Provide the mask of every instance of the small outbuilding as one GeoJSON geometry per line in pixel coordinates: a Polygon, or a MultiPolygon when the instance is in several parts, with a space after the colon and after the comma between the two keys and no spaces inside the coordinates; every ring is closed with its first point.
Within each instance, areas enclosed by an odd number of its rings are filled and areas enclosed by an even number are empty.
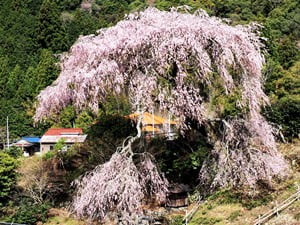
{"type": "Polygon", "coordinates": [[[22,148],[24,155],[32,155],[37,152],[40,152],[40,137],[36,136],[27,136],[23,137],[19,140],[11,145],[14,146],[22,148]]]}
{"type": "MultiPolygon", "coordinates": [[[[172,140],[177,137],[177,132],[176,125],[178,123],[172,120],[171,119],[169,114],[167,119],[161,116],[156,115],[153,113],[151,114],[147,112],[144,112],[142,116],[142,132],[148,137],[162,136],[167,137],[167,138],[172,140]]],[[[137,121],[140,115],[139,113],[134,113],[126,116],[132,120],[133,120],[137,121]]]]}
{"type": "Polygon", "coordinates": [[[188,206],[189,203],[188,198],[188,192],[191,191],[190,187],[187,185],[183,184],[174,183],[169,186],[169,192],[166,205],[169,207],[173,207],[176,208],[188,206]]]}

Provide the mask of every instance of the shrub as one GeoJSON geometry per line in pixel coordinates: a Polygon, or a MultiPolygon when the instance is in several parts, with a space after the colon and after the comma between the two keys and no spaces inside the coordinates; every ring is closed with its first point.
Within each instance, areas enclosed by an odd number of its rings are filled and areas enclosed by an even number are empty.
{"type": "Polygon", "coordinates": [[[9,197],[12,193],[16,182],[16,169],[18,164],[16,160],[12,157],[6,153],[0,152],[0,207],[8,203],[9,197]]]}
{"type": "Polygon", "coordinates": [[[300,110],[300,96],[287,96],[289,97],[284,97],[280,99],[270,107],[266,108],[265,113],[264,113],[268,119],[270,121],[278,124],[281,126],[284,136],[288,138],[289,139],[297,137],[300,131],[300,118],[299,114],[300,110]]]}
{"type": "Polygon", "coordinates": [[[18,186],[24,189],[24,194],[25,194],[32,199],[33,202],[36,203],[42,204],[43,203],[46,196],[46,194],[49,189],[48,187],[49,183],[49,177],[48,172],[45,167],[44,165],[44,161],[39,157],[37,156],[33,156],[35,157],[26,158],[26,159],[22,161],[20,168],[19,167],[18,172],[20,175],[18,181],[18,186]]]}
{"type": "Polygon", "coordinates": [[[14,222],[19,223],[31,225],[35,225],[37,222],[42,221],[40,222],[45,222],[47,218],[47,214],[50,207],[50,204],[46,203],[40,204],[35,204],[29,199],[26,198],[21,201],[19,206],[16,212],[13,216],[11,216],[10,220],[14,222]]]}
{"type": "Polygon", "coordinates": [[[22,157],[23,154],[23,150],[21,148],[13,146],[10,147],[5,149],[4,152],[6,153],[12,157],[16,159],[22,157]]]}

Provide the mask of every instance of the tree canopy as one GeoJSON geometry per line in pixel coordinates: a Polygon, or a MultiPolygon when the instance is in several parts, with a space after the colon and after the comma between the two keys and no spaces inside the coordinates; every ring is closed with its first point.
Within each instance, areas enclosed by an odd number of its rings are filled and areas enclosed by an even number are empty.
{"type": "MultiPolygon", "coordinates": [[[[140,111],[157,109],[166,110],[177,117],[182,131],[190,129],[191,121],[204,128],[210,139],[210,143],[214,146],[212,151],[203,164],[200,174],[200,183],[204,190],[213,190],[218,187],[247,185],[253,187],[262,180],[270,185],[274,177],[284,177],[289,169],[284,159],[277,151],[272,128],[261,114],[261,107],[269,102],[262,86],[263,76],[262,71],[265,61],[262,52],[263,45],[259,36],[259,26],[255,24],[244,26],[231,26],[216,17],[209,17],[207,13],[201,10],[192,14],[179,12],[174,9],[170,12],[160,11],[154,8],[149,8],[143,12],[130,14],[126,19],[109,28],[100,30],[96,34],[82,37],[72,46],[69,53],[63,56],[61,63],[61,73],[55,82],[40,93],[38,97],[38,106],[35,116],[37,121],[47,118],[59,113],[62,109],[71,104],[79,111],[88,108],[97,112],[100,102],[105,102],[110,94],[119,95],[127,94],[134,110],[140,111]],[[221,126],[221,132],[217,128],[221,126]]],[[[131,150],[128,158],[122,159],[123,149],[120,156],[117,152],[109,161],[85,176],[79,186],[79,193],[75,202],[75,210],[78,215],[97,216],[103,218],[110,204],[112,197],[118,204],[112,208],[119,207],[132,214],[138,207],[136,199],[142,200],[137,189],[143,189],[143,183],[133,163],[131,150]],[[124,206],[123,194],[133,187],[121,186],[125,184],[135,186],[134,197],[124,206]],[[94,185],[103,183],[99,191],[105,193],[99,201],[89,201],[98,198],[92,192],[94,185]],[[114,193],[106,187],[112,182],[116,183],[116,189],[125,190],[114,193]],[[130,178],[141,185],[137,187],[133,182],[116,182],[119,178],[130,178]],[[116,165],[124,169],[113,176],[112,172],[116,171],[116,165]],[[103,174],[110,174],[114,177],[105,181],[103,174]],[[89,208],[90,203],[95,209],[89,208]]]]}

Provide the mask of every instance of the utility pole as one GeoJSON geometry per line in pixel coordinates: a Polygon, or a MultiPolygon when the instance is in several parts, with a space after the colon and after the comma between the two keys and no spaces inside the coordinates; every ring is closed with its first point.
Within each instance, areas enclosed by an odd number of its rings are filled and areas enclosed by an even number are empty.
{"type": "Polygon", "coordinates": [[[171,135],[171,125],[170,127],[171,117],[169,112],[168,115],[168,137],[170,141],[171,135]]]}
{"type": "Polygon", "coordinates": [[[8,119],[8,115],[7,118],[7,122],[6,120],[7,124],[6,122],[7,134],[7,148],[9,148],[9,130],[8,119]]]}
{"type": "Polygon", "coordinates": [[[154,138],[154,108],[152,111],[152,135],[154,138]]]}

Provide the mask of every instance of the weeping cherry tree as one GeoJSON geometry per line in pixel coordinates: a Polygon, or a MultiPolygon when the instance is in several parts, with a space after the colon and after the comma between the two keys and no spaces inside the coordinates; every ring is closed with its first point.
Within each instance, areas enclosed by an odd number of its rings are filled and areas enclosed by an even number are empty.
{"type": "MultiPolygon", "coordinates": [[[[105,101],[107,96],[112,94],[117,95],[126,93],[133,107],[140,112],[157,108],[172,113],[179,121],[179,127],[182,133],[191,128],[191,121],[207,131],[208,141],[214,146],[199,172],[200,187],[207,190],[214,190],[219,187],[255,186],[260,180],[271,184],[273,177],[282,178],[288,173],[287,164],[277,150],[273,134],[273,129],[261,114],[261,107],[268,103],[268,99],[263,90],[262,68],[264,64],[263,47],[259,35],[259,26],[255,24],[243,26],[230,26],[220,19],[208,16],[204,11],[198,11],[192,14],[175,11],[163,12],[151,7],[143,12],[131,14],[113,27],[99,30],[97,34],[81,37],[61,59],[61,74],[55,82],[40,93],[38,100],[39,105],[34,120],[39,121],[58,113],[66,106],[72,104],[79,111],[89,108],[97,112],[100,102],[105,101]],[[235,113],[226,113],[226,103],[231,103],[235,113]]],[[[87,216],[93,218],[104,218],[108,211],[116,210],[123,213],[124,219],[136,213],[147,195],[154,195],[163,200],[167,190],[167,182],[159,173],[152,158],[145,153],[142,160],[137,165],[133,159],[134,153],[131,148],[131,143],[140,137],[140,130],[136,137],[129,138],[105,164],[99,166],[78,180],[78,191],[74,201],[75,212],[80,216],[87,216]]]]}

